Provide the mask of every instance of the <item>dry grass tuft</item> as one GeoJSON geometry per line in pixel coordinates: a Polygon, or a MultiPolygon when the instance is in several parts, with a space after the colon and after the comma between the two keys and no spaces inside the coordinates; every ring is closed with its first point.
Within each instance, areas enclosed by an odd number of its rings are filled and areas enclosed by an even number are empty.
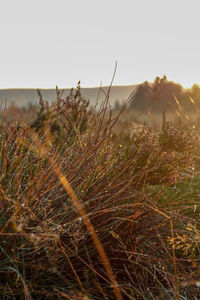
{"type": "Polygon", "coordinates": [[[195,178],[199,177],[197,159],[198,141],[193,132],[182,124],[176,125],[170,124],[163,114],[163,131],[157,134],[145,126],[136,131],[122,131],[119,123],[123,124],[123,113],[113,114],[109,107],[109,94],[99,109],[91,108],[88,102],[81,96],[80,84],[66,99],[62,99],[62,91],[57,90],[57,101],[51,105],[47,104],[39,91],[40,100],[39,107],[26,111],[19,111],[14,114],[8,109],[2,112],[0,123],[0,238],[1,242],[0,251],[1,258],[0,271],[0,293],[4,299],[162,299],[179,299],[190,292],[198,296],[198,287],[183,284],[192,273],[194,278],[198,273],[198,261],[199,217],[194,218],[194,205],[198,206],[197,197],[198,193],[195,178]],[[191,238],[188,223],[195,228],[195,242],[191,238]],[[27,122],[29,113],[31,113],[31,122],[27,122]],[[192,193],[188,190],[192,185],[194,189],[192,193]],[[192,169],[192,179],[188,176],[192,169]]]}

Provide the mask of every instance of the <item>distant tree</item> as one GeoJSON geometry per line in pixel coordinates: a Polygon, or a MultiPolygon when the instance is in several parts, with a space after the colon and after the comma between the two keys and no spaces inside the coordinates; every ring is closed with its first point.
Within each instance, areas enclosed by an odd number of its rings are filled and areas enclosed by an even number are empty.
{"type": "MultiPolygon", "coordinates": [[[[139,86],[137,90],[133,101],[131,102],[130,107],[132,107],[143,111],[147,108],[154,112],[161,112],[165,109],[170,110],[175,110],[173,111],[180,109],[175,99],[175,97],[180,100],[182,105],[188,109],[189,97],[188,92],[179,84],[168,80],[166,74],[162,78],[156,77],[153,83],[146,81],[139,86]]],[[[199,101],[200,99],[200,88],[196,86],[192,88],[195,92],[195,93],[199,95],[199,101]]],[[[190,93],[194,93],[194,91],[190,93]]],[[[190,105],[191,107],[191,102],[190,105]]]]}
{"type": "Polygon", "coordinates": [[[199,101],[200,101],[200,86],[198,84],[194,84],[190,90],[190,94],[193,99],[199,101]]]}
{"type": "Polygon", "coordinates": [[[114,110],[119,110],[120,108],[120,104],[118,99],[116,99],[114,106],[114,110]]]}

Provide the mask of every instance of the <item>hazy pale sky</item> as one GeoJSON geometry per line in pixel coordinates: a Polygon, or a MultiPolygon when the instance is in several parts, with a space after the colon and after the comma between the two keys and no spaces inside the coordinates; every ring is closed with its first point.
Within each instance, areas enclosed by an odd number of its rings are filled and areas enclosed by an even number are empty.
{"type": "Polygon", "coordinates": [[[194,0],[87,0],[1,0],[0,5],[0,88],[13,87],[56,87],[73,87],[81,79],[81,86],[99,86],[101,82],[105,85],[109,84],[114,70],[115,61],[119,62],[114,82],[115,85],[132,84],[139,83],[147,80],[152,81],[157,76],[167,75],[168,79],[181,83],[185,86],[190,86],[195,82],[200,83],[200,0],[194,0]]]}

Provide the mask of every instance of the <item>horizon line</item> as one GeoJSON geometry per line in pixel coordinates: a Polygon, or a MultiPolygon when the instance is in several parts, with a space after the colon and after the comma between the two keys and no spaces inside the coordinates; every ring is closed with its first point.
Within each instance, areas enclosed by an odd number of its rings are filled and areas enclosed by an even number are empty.
{"type": "MultiPolygon", "coordinates": [[[[43,90],[56,90],[56,88],[57,86],[59,90],[72,89],[72,88],[75,89],[77,88],[78,82],[76,86],[66,87],[60,87],[57,85],[54,86],[56,87],[0,87],[0,90],[38,90],[36,89],[43,90]]],[[[112,87],[126,87],[137,86],[144,83],[145,82],[153,83],[154,81],[145,80],[143,81],[138,83],[124,84],[114,84],[110,85],[110,84],[101,85],[101,84],[97,86],[98,85],[90,86],[81,86],[81,89],[88,89],[107,88],[111,86],[112,87]]],[[[200,85],[196,82],[195,81],[192,85],[188,86],[178,81],[173,80],[169,80],[168,78],[166,79],[170,82],[173,82],[177,84],[180,84],[184,89],[188,89],[192,87],[194,84],[200,85]]],[[[162,78],[161,76],[160,78],[162,78]]]]}
{"type": "MultiPolygon", "coordinates": [[[[58,89],[76,89],[77,87],[78,86],[66,87],[59,87],[58,85],[55,85],[55,87],[0,87],[0,90],[10,90],[19,89],[28,90],[33,89],[38,90],[36,89],[54,90],[58,86],[58,89]]],[[[106,88],[110,87],[110,85],[102,85],[100,86],[81,86],[81,89],[85,89],[106,88]]],[[[111,87],[127,87],[136,86],[142,83],[139,83],[135,84],[118,84],[111,85],[111,87]]]]}

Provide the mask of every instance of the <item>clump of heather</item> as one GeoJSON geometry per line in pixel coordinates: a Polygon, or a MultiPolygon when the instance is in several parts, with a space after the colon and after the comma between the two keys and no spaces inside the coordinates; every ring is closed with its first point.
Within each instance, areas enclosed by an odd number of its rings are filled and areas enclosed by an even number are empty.
{"type": "Polygon", "coordinates": [[[1,244],[0,251],[1,257],[0,294],[9,299],[18,297],[29,299],[80,299],[115,299],[116,295],[124,299],[147,299],[149,294],[160,299],[178,297],[181,274],[189,274],[191,263],[186,263],[187,254],[191,256],[192,248],[186,254],[184,246],[177,247],[178,237],[191,241],[191,234],[185,228],[189,221],[189,216],[169,200],[172,190],[176,191],[177,180],[181,181],[181,171],[194,165],[193,155],[198,141],[187,129],[180,127],[172,127],[165,119],[162,133],[158,134],[144,126],[133,133],[123,132],[117,124],[117,119],[122,116],[113,116],[109,108],[108,97],[98,111],[90,107],[88,102],[82,97],[80,83],[76,90],[72,90],[67,98],[63,100],[62,91],[57,90],[57,98],[55,103],[51,105],[44,101],[39,91],[40,101],[39,106],[36,110],[31,109],[31,123],[26,115],[17,122],[8,115],[2,114],[0,129],[0,189],[1,229],[0,234],[1,244]],[[112,272],[118,288],[113,287],[112,272]],[[104,250],[107,262],[100,256],[104,250]],[[66,189],[66,181],[73,192],[66,189]],[[96,235],[98,243],[93,242],[96,235]],[[108,264],[111,271],[107,272],[108,264]]]}

